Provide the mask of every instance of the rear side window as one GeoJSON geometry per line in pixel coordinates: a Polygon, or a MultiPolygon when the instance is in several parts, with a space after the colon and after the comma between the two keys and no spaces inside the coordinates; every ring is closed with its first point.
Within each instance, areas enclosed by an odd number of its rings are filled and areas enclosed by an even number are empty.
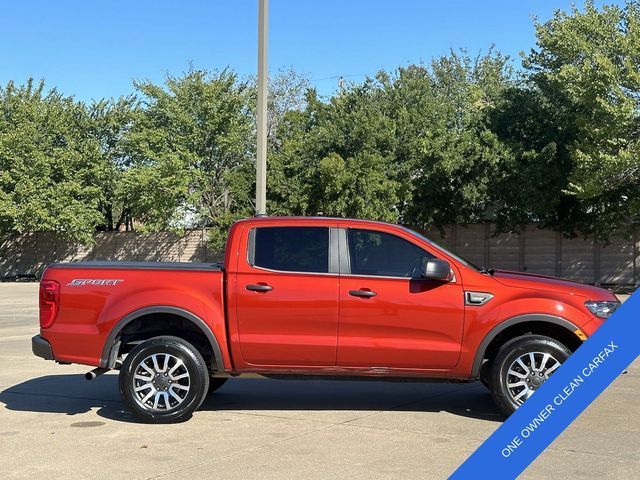
{"type": "Polygon", "coordinates": [[[423,249],[395,235],[370,230],[348,229],[348,236],[351,274],[373,276],[410,277],[421,277],[422,265],[425,261],[434,257],[423,249]]]}
{"type": "Polygon", "coordinates": [[[250,260],[252,265],[275,270],[297,272],[328,273],[329,269],[329,229],[325,227],[266,227],[255,229],[253,235],[253,248],[250,252],[250,260]]]}

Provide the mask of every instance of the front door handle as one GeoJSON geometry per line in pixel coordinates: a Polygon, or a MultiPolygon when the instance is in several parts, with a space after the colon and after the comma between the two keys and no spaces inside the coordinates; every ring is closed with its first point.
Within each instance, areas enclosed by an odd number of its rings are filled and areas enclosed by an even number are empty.
{"type": "Polygon", "coordinates": [[[349,290],[349,295],[357,297],[369,298],[373,297],[377,295],[377,293],[369,290],[349,290]]]}
{"type": "Polygon", "coordinates": [[[246,290],[260,292],[268,292],[274,289],[273,288],[273,287],[269,285],[263,284],[249,284],[245,286],[246,290]]]}

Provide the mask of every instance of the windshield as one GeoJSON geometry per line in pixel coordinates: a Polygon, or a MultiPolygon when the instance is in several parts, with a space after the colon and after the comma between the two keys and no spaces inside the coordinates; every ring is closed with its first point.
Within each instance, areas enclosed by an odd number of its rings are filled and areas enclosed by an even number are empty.
{"type": "Polygon", "coordinates": [[[481,269],[477,266],[471,262],[453,253],[420,233],[406,227],[401,227],[410,233],[416,236],[438,249],[444,252],[449,256],[453,258],[464,265],[477,271],[481,271],[481,269]]]}

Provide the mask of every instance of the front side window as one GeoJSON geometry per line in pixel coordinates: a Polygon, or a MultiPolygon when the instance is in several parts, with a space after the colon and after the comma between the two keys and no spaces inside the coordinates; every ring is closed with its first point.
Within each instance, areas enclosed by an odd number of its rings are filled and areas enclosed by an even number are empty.
{"type": "Polygon", "coordinates": [[[427,260],[435,257],[414,244],[394,235],[377,231],[356,229],[347,229],[348,237],[351,273],[356,275],[381,276],[416,278],[421,276],[422,266],[427,260]]]}
{"type": "Polygon", "coordinates": [[[325,227],[265,227],[255,229],[254,238],[254,249],[251,262],[254,266],[283,271],[321,273],[329,273],[329,229],[325,227]]]}

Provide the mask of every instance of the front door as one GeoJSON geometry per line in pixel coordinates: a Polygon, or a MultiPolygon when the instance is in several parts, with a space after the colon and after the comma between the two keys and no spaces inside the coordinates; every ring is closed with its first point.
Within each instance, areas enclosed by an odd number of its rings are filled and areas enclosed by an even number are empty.
{"type": "Polygon", "coordinates": [[[240,347],[243,360],[248,364],[266,367],[272,366],[281,367],[335,366],[336,360],[338,322],[338,287],[339,283],[337,253],[330,255],[330,244],[337,250],[337,243],[331,240],[338,233],[336,228],[310,226],[253,227],[248,236],[248,259],[240,258],[236,281],[236,313],[240,347]]]}
{"type": "Polygon", "coordinates": [[[464,313],[463,290],[459,281],[443,283],[420,279],[421,265],[433,255],[406,237],[378,230],[347,228],[340,246],[348,250],[348,257],[343,264],[347,272],[341,275],[340,290],[340,321],[337,364],[344,367],[377,367],[415,369],[447,369],[456,365],[461,347],[464,313]]]}

